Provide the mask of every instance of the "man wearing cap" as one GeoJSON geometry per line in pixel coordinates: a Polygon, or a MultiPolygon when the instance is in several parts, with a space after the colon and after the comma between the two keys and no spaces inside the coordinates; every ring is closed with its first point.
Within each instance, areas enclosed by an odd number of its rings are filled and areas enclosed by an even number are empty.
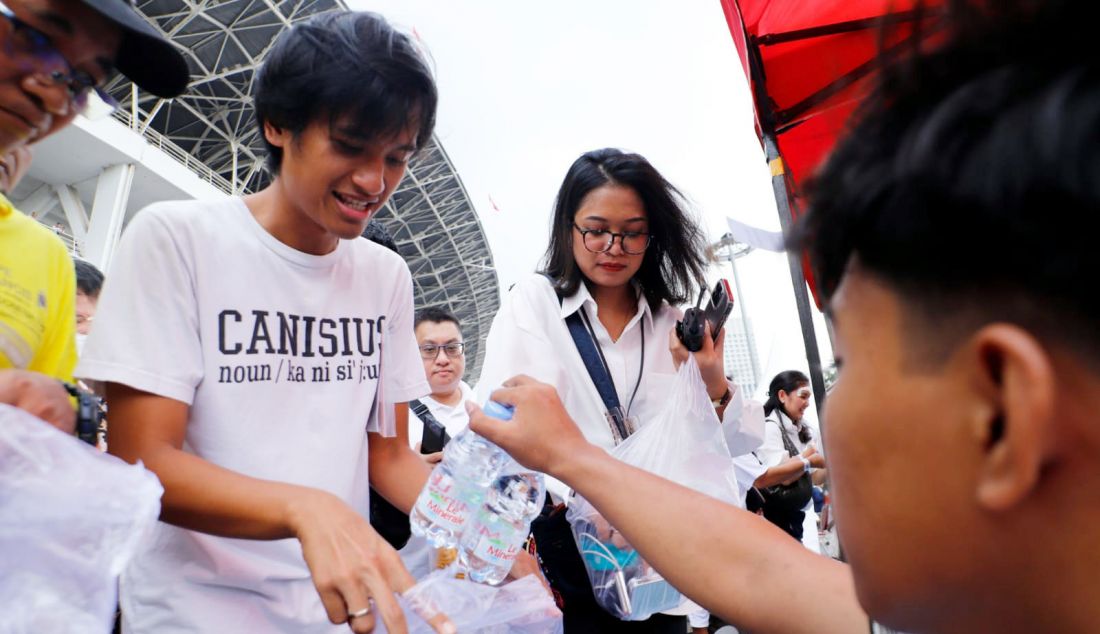
{"type": "MultiPolygon", "coordinates": [[[[121,0],[1,0],[0,5],[0,154],[30,160],[24,148],[66,126],[94,100],[112,101],[100,88],[117,69],[147,91],[162,97],[174,97],[185,90],[189,74],[183,56],[136,12],[132,4],[121,0]]],[[[70,381],[76,360],[74,310],[75,283],[73,263],[59,237],[19,211],[0,192],[0,403],[17,406],[64,430],[72,431],[75,416],[67,395],[56,379],[70,381]]],[[[8,192],[25,165],[12,161],[4,163],[22,169],[4,173],[8,192]]]]}

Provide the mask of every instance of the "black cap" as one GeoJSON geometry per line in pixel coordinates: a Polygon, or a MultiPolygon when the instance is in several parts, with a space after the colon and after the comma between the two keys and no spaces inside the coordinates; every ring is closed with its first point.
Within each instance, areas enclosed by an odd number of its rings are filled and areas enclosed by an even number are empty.
{"type": "Polygon", "coordinates": [[[118,70],[141,88],[159,97],[170,98],[177,96],[186,90],[189,79],[189,72],[186,61],[181,52],[146,20],[129,0],[82,0],[87,5],[120,27],[122,31],[122,38],[116,61],[118,70]]]}

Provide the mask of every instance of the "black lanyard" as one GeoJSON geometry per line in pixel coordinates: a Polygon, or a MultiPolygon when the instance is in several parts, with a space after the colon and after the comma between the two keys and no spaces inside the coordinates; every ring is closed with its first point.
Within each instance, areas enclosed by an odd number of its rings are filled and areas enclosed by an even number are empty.
{"type": "MultiPolygon", "coordinates": [[[[637,380],[624,414],[628,416],[637,393],[644,370],[645,342],[644,315],[639,321],[641,340],[640,360],[637,380]]],[[[610,367],[605,357],[600,344],[582,304],[579,310],[585,327],[593,341],[602,363],[613,388],[614,388],[614,381],[610,372],[610,367]]]]}

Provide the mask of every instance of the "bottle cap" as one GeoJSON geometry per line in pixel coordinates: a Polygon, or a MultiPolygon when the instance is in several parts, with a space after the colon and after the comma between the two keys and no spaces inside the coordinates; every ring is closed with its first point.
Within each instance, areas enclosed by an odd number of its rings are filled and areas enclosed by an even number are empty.
{"type": "Polygon", "coordinates": [[[483,409],[484,413],[488,416],[502,420],[511,420],[513,416],[514,411],[513,407],[501,404],[491,400],[487,401],[483,409]]]}
{"type": "Polygon", "coordinates": [[[437,558],[435,568],[440,569],[445,568],[455,562],[457,558],[457,548],[438,548],[435,553],[437,558]]]}

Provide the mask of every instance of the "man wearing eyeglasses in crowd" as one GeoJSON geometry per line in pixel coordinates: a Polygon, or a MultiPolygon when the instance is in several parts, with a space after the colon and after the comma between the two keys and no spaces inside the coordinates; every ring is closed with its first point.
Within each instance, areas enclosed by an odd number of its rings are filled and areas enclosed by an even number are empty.
{"type": "MultiPolygon", "coordinates": [[[[467,427],[469,418],[464,406],[465,402],[475,398],[471,388],[463,379],[465,368],[465,345],[457,317],[445,309],[437,307],[428,307],[417,312],[414,321],[415,334],[426,377],[432,392],[428,397],[410,402],[408,421],[408,441],[411,447],[419,453],[425,436],[425,417],[430,417],[445,428],[451,438],[467,427]]],[[[423,538],[414,536],[399,552],[406,567],[415,578],[421,578],[431,571],[431,548],[423,538]]],[[[421,454],[424,460],[433,464],[442,460],[442,451],[421,454]]]]}
{"type": "MultiPolygon", "coordinates": [[[[458,319],[450,312],[442,308],[430,307],[417,312],[414,324],[415,333],[426,375],[432,391],[428,397],[420,401],[452,437],[466,427],[469,419],[464,407],[465,401],[475,399],[470,386],[462,380],[465,370],[465,346],[458,319]]],[[[413,407],[409,420],[409,442],[418,451],[423,434],[423,424],[413,407]]],[[[441,459],[443,452],[433,452],[424,456],[428,462],[435,463],[441,459]]]]}
{"type": "MultiPolygon", "coordinates": [[[[101,86],[118,70],[146,91],[170,99],[185,90],[189,73],[182,55],[124,0],[3,0],[0,4],[0,155],[21,159],[4,161],[5,193],[10,192],[30,157],[25,148],[62,128],[96,103],[113,103],[101,86]]],[[[62,429],[72,431],[75,416],[67,394],[56,379],[71,381],[76,360],[74,311],[75,283],[73,263],[59,237],[16,209],[4,195],[0,193],[0,402],[19,407],[62,429]]]]}

